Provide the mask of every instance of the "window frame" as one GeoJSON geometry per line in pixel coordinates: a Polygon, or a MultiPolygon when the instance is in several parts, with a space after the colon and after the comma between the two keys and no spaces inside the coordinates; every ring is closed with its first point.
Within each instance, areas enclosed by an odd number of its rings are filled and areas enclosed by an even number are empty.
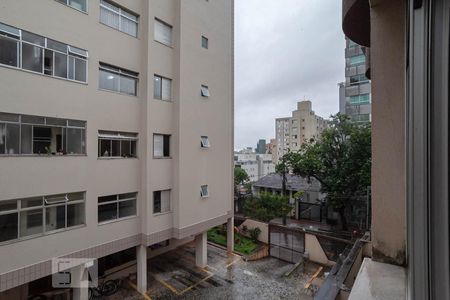
{"type": "Polygon", "coordinates": [[[98,130],[98,159],[129,159],[138,158],[138,133],[126,132],[114,131],[98,130]],[[119,148],[120,156],[104,156],[100,154],[101,146],[101,141],[103,140],[110,141],[110,153],[112,153],[112,140],[120,141],[119,148]],[[130,154],[133,147],[131,142],[135,142],[135,152],[136,152],[134,156],[126,157],[128,156],[123,156],[122,151],[122,145],[124,140],[130,143],[129,148],[130,146],[130,154]]]}
{"type": "Polygon", "coordinates": [[[211,148],[211,144],[208,136],[201,136],[200,138],[200,142],[201,148],[205,148],[206,149],[211,148]]]}
{"type": "Polygon", "coordinates": [[[99,17],[99,23],[133,37],[138,39],[140,33],[139,29],[139,25],[140,15],[113,2],[104,0],[100,0],[99,3],[100,10],[99,17]],[[119,27],[117,28],[110,25],[102,22],[101,15],[101,9],[105,9],[119,16],[119,27]],[[136,36],[133,35],[127,32],[122,30],[122,17],[127,19],[128,20],[133,22],[136,23],[136,36]],[[105,2],[112,6],[113,6],[119,10],[117,11],[116,11],[104,5],[103,2],[105,2]],[[123,11],[128,14],[136,16],[136,20],[134,20],[128,16],[123,14],[123,11]]]}
{"type": "Polygon", "coordinates": [[[201,38],[201,47],[204,49],[209,49],[209,40],[206,36],[202,35],[201,38]]]}
{"type": "Polygon", "coordinates": [[[172,213],[173,208],[172,207],[172,196],[171,189],[165,189],[163,190],[157,190],[153,191],[152,214],[156,216],[161,215],[172,213]],[[164,192],[168,192],[169,194],[169,206],[168,204],[169,210],[165,211],[162,211],[162,193],[164,192]],[[155,193],[159,193],[158,192],[160,193],[160,212],[155,212],[155,193]]]}
{"type": "Polygon", "coordinates": [[[171,134],[167,134],[155,133],[153,135],[153,145],[152,143],[153,157],[155,159],[171,159],[171,150],[172,136],[171,134]],[[162,150],[163,154],[162,156],[156,155],[155,154],[155,136],[162,136],[163,138],[163,148],[162,150]],[[169,149],[168,150],[168,156],[166,156],[164,155],[165,151],[164,146],[166,144],[165,141],[165,137],[168,137],[169,140],[167,144],[168,144],[169,149]]]}
{"type": "Polygon", "coordinates": [[[17,45],[17,61],[16,66],[4,64],[0,63],[0,66],[32,73],[63,80],[70,81],[87,85],[89,81],[89,51],[61,42],[27,31],[9,25],[4,23],[0,23],[0,36],[9,40],[16,41],[17,45]],[[25,45],[35,47],[40,49],[42,61],[41,72],[23,68],[23,46],[25,45]],[[66,56],[66,77],[56,76],[55,73],[55,52],[66,56]],[[76,80],[76,61],[78,60],[85,63],[85,71],[84,75],[87,81],[76,80]],[[45,55],[46,51],[52,52],[52,74],[46,74],[45,61],[45,55]],[[41,38],[43,42],[43,45],[25,40],[23,36],[24,33],[41,38]],[[49,40],[58,43],[66,48],[65,52],[56,49],[50,48],[48,44],[49,40]],[[71,76],[70,70],[71,58],[73,61],[73,78],[70,78],[71,76]],[[10,28],[10,32],[6,30],[10,28]],[[12,29],[17,32],[13,32],[12,29]]]}
{"type": "Polygon", "coordinates": [[[201,85],[201,96],[205,98],[209,98],[210,96],[210,94],[209,87],[205,85],[201,85]]]}
{"type": "Polygon", "coordinates": [[[210,194],[209,189],[209,187],[206,183],[205,185],[201,185],[200,188],[200,197],[203,198],[209,198],[210,194]],[[206,193],[203,192],[206,191],[206,193]]]}
{"type": "Polygon", "coordinates": [[[71,8],[82,13],[89,14],[89,0],[85,0],[86,4],[85,3],[86,9],[86,11],[84,11],[75,7],[69,4],[71,0],[54,0],[57,2],[61,4],[71,8]],[[67,3],[65,3],[61,2],[63,1],[67,3]]]}
{"type": "Polygon", "coordinates": [[[78,192],[74,192],[41,196],[20,198],[19,199],[1,200],[0,202],[16,202],[16,207],[15,209],[0,211],[0,215],[17,214],[17,237],[13,239],[2,241],[0,241],[0,246],[3,245],[39,237],[81,228],[86,226],[86,191],[80,191],[78,192]],[[22,212],[36,211],[40,210],[42,214],[42,232],[28,235],[21,236],[21,226],[22,212]],[[65,206],[65,226],[62,228],[46,231],[46,216],[47,208],[60,207],[65,206]],[[68,219],[67,208],[71,205],[82,204],[84,205],[83,218],[82,224],[80,224],[68,227],[68,219]],[[52,203],[45,203],[45,197],[59,196],[61,195],[65,195],[65,200],[52,203]],[[22,207],[23,203],[30,200],[40,200],[42,204],[28,207],[22,207]],[[71,200],[69,195],[75,195],[78,194],[82,194],[84,198],[77,200],[71,200]]]}
{"type": "Polygon", "coordinates": [[[160,19],[155,17],[154,20],[154,30],[153,39],[154,41],[170,48],[173,48],[173,26],[166,22],[160,19]],[[164,43],[166,42],[161,41],[156,38],[156,23],[159,23],[166,27],[170,28],[170,44],[164,43]]]}
{"type": "Polygon", "coordinates": [[[99,62],[99,84],[98,89],[102,91],[106,91],[115,93],[128,96],[138,97],[139,85],[139,73],[137,72],[126,69],[109,64],[101,62],[99,62]],[[108,89],[100,86],[101,82],[100,77],[101,71],[114,74],[118,77],[118,90],[108,89]],[[135,94],[130,94],[121,92],[121,77],[131,78],[135,80],[135,94]]]}
{"type": "Polygon", "coordinates": [[[98,225],[102,225],[134,218],[136,218],[139,216],[138,209],[138,192],[127,192],[129,193],[113,194],[114,195],[98,196],[97,199],[97,223],[98,225]],[[99,221],[99,207],[108,205],[111,204],[116,204],[116,218],[103,221],[99,221]],[[125,202],[131,202],[134,201],[136,213],[133,215],[126,216],[124,217],[120,217],[120,203],[125,202]],[[103,197],[111,197],[114,196],[117,198],[115,200],[107,201],[99,203],[99,199],[103,197]],[[119,199],[121,195],[126,195],[128,194],[134,194],[134,197],[127,198],[123,199],[119,199]]]}
{"type": "MultiPolygon", "coordinates": [[[[1,119],[3,114],[17,117],[17,121],[0,120],[0,124],[14,124],[19,126],[19,134],[18,138],[19,142],[19,150],[17,154],[0,153],[0,157],[14,156],[12,157],[21,156],[43,156],[47,157],[52,156],[87,156],[87,122],[79,120],[49,117],[38,116],[34,115],[27,115],[6,113],[0,112],[0,117],[1,119]],[[51,153],[34,153],[34,143],[36,142],[34,134],[34,127],[45,128],[61,128],[61,142],[65,145],[64,152],[55,151],[55,154],[51,153]],[[80,144],[82,148],[82,153],[73,153],[75,154],[68,153],[69,138],[68,129],[73,129],[82,130],[80,144]],[[31,153],[22,153],[22,146],[23,138],[22,134],[23,130],[23,126],[31,126],[31,139],[30,141],[31,153]],[[22,120],[24,117],[31,118],[38,118],[42,119],[42,123],[35,122],[35,123],[22,120]],[[49,120],[57,120],[64,121],[66,125],[49,124],[49,120]],[[73,125],[78,123],[80,125],[73,125]],[[81,126],[82,123],[85,126],[81,126]]],[[[4,148],[6,153],[7,143],[6,137],[7,135],[5,128],[5,143],[4,148]]]]}
{"type": "Polygon", "coordinates": [[[153,81],[153,98],[156,100],[164,101],[169,102],[173,102],[172,84],[173,80],[167,77],[162,76],[157,74],[154,74],[153,81]],[[163,82],[165,81],[169,82],[170,86],[170,95],[169,99],[164,99],[163,94],[163,82]],[[155,79],[158,78],[159,78],[160,82],[160,84],[159,88],[161,92],[161,93],[160,97],[157,97],[156,92],[155,83],[155,79]]]}

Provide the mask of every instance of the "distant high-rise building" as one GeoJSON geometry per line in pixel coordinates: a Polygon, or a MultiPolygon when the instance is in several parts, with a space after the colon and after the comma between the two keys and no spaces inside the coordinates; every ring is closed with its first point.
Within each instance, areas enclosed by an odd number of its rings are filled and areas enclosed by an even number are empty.
{"type": "Polygon", "coordinates": [[[266,144],[266,153],[271,154],[272,156],[272,160],[275,164],[276,162],[277,146],[276,139],[270,139],[270,143],[266,144]]]}
{"type": "Polygon", "coordinates": [[[255,151],[258,154],[265,154],[266,152],[266,140],[264,139],[260,139],[257,144],[255,151]]]}
{"type": "Polygon", "coordinates": [[[341,114],[346,114],[355,122],[371,122],[371,93],[370,95],[371,85],[370,81],[365,74],[366,70],[365,61],[366,63],[366,58],[363,52],[364,51],[364,47],[357,44],[348,38],[346,36],[346,41],[345,58],[346,62],[345,71],[345,82],[339,83],[339,110],[341,114]]]}
{"type": "Polygon", "coordinates": [[[297,151],[305,141],[319,137],[322,131],[328,126],[328,122],[323,118],[316,115],[312,108],[312,101],[301,101],[297,103],[297,110],[292,112],[292,117],[277,118],[275,122],[276,138],[277,147],[276,161],[288,151],[297,151]]]}

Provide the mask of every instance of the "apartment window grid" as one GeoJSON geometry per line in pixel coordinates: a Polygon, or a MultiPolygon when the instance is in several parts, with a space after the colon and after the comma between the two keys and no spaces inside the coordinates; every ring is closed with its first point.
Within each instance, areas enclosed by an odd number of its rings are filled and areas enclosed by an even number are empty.
{"type": "Polygon", "coordinates": [[[133,217],[137,217],[137,192],[131,192],[133,193],[128,193],[98,197],[98,222],[99,224],[111,221],[120,220],[126,218],[133,217]]]}
{"type": "Polygon", "coordinates": [[[171,211],[171,190],[162,190],[158,191],[154,191],[153,194],[153,214],[157,214],[166,213],[171,211]]]}
{"type": "Polygon", "coordinates": [[[360,123],[369,122],[370,120],[370,114],[359,114],[355,115],[351,115],[351,119],[353,122],[360,123]]]}
{"type": "Polygon", "coordinates": [[[155,18],[154,36],[154,40],[163,44],[167,46],[172,47],[172,30],[173,32],[172,26],[159,19],[155,18]]]}
{"type": "Polygon", "coordinates": [[[85,192],[70,193],[44,196],[12,200],[0,201],[0,242],[6,242],[44,235],[49,233],[53,233],[77,228],[85,225],[85,192]]]}
{"type": "Polygon", "coordinates": [[[153,156],[156,158],[170,158],[170,135],[160,134],[154,134],[153,139],[153,156]]]}
{"type": "Polygon", "coordinates": [[[125,33],[134,37],[137,37],[138,33],[138,15],[124,9],[108,1],[100,0],[100,23],[125,33]]]}
{"type": "Polygon", "coordinates": [[[117,132],[107,131],[99,131],[98,136],[98,158],[137,158],[137,150],[138,134],[136,133],[117,132]]]}
{"type": "Polygon", "coordinates": [[[159,75],[154,74],[154,98],[159,100],[170,101],[172,100],[171,94],[172,84],[172,80],[159,75]]]}
{"type": "Polygon", "coordinates": [[[53,155],[82,155],[86,154],[86,147],[85,143],[86,137],[86,122],[82,121],[38,116],[11,114],[7,113],[0,113],[0,155],[40,155],[44,154],[53,155]]]}
{"type": "Polygon", "coordinates": [[[359,95],[358,95],[347,97],[350,104],[353,105],[357,105],[366,104],[370,103],[370,94],[361,94],[359,95]]]}
{"type": "Polygon", "coordinates": [[[0,65],[11,67],[35,73],[64,79],[78,82],[87,83],[88,77],[88,51],[72,46],[26,31],[1,23],[0,24],[0,61],[0,65]]]}
{"type": "Polygon", "coordinates": [[[73,8],[80,11],[87,13],[87,1],[89,0],[56,0],[56,1],[73,8]]]}
{"type": "Polygon", "coordinates": [[[111,91],[127,95],[137,96],[137,91],[138,79],[139,73],[131,71],[104,63],[100,63],[99,70],[99,89],[111,91]]]}
{"type": "Polygon", "coordinates": [[[361,75],[350,76],[349,79],[350,85],[360,85],[358,84],[369,82],[369,79],[363,74],[359,74],[361,75]]]}
{"type": "Polygon", "coordinates": [[[350,65],[355,65],[365,63],[365,55],[362,54],[362,55],[353,56],[349,58],[350,65]]]}

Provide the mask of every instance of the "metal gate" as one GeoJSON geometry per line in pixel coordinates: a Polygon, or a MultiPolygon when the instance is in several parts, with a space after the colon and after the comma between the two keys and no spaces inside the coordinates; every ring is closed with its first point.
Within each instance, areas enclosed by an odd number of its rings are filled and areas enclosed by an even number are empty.
{"type": "Polygon", "coordinates": [[[295,263],[299,262],[305,250],[305,234],[297,229],[293,229],[275,225],[273,224],[269,224],[269,234],[270,256],[275,257],[282,260],[290,262],[295,263]]]}

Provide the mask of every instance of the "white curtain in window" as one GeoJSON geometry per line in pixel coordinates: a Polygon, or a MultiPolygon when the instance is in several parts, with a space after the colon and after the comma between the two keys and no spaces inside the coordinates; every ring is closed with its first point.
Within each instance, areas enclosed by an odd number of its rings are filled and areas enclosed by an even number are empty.
{"type": "Polygon", "coordinates": [[[153,153],[155,157],[162,157],[164,153],[163,152],[163,139],[164,141],[163,135],[154,135],[153,148],[153,153]]]}
{"type": "Polygon", "coordinates": [[[172,80],[163,78],[162,83],[162,100],[171,100],[171,81],[172,80]]]}
{"type": "Polygon", "coordinates": [[[135,37],[137,37],[137,23],[124,17],[121,17],[121,29],[122,31],[135,37]]]}
{"type": "Polygon", "coordinates": [[[155,20],[154,36],[155,40],[160,42],[166,45],[171,46],[172,44],[172,28],[169,26],[161,22],[162,21],[155,20]]]}
{"type": "Polygon", "coordinates": [[[118,14],[107,9],[103,7],[101,7],[100,10],[100,22],[106,25],[110,26],[114,28],[119,29],[119,16],[118,14]]]}
{"type": "Polygon", "coordinates": [[[166,191],[161,191],[161,212],[166,212],[170,211],[170,191],[168,190],[166,191]]]}

